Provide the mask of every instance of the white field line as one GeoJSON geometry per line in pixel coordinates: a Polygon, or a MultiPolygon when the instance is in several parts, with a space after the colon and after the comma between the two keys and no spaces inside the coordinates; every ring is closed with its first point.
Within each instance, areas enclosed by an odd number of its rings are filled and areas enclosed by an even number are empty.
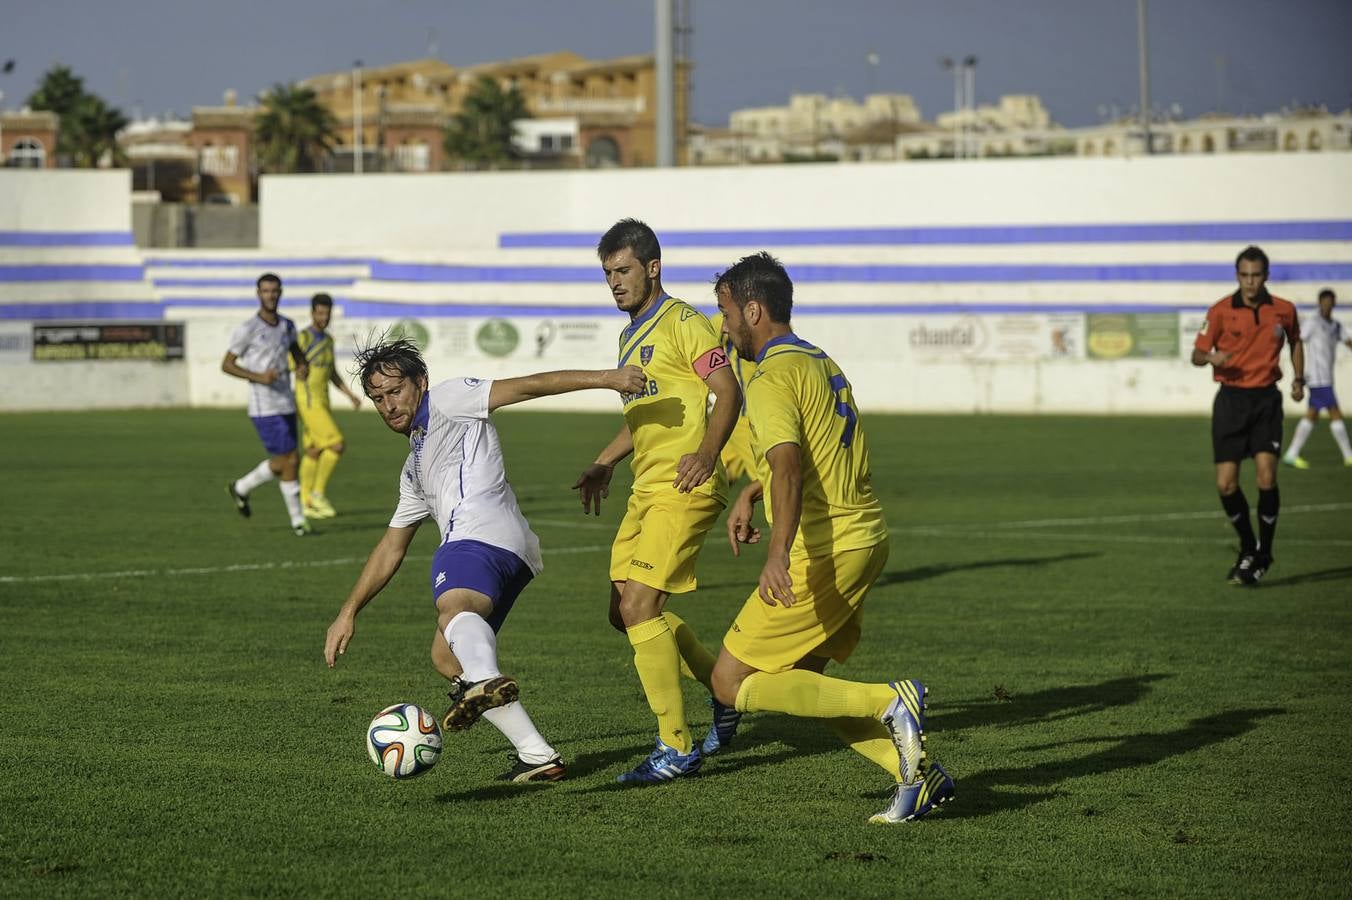
{"type": "MultiPolygon", "coordinates": [[[[364,563],[366,557],[342,557],[333,559],[295,561],[287,560],[253,563],[243,563],[220,566],[164,569],[144,569],[107,572],[48,574],[26,576],[0,576],[0,584],[17,584],[60,581],[76,581],[100,579],[150,577],[213,575],[247,571],[275,571],[323,567],[364,563]]],[[[609,550],[611,545],[594,545],[562,548],[547,548],[542,551],[545,555],[567,555],[609,550]]],[[[407,555],[406,560],[431,560],[430,554],[407,555]]]]}
{"type": "MultiPolygon", "coordinates": [[[[1038,540],[1091,541],[1105,543],[1179,544],[1184,543],[1230,545],[1234,540],[1228,536],[1187,540],[1166,536],[1067,533],[1031,530],[1056,525],[1084,525],[1208,519],[1223,517],[1223,511],[1209,511],[1013,521],[986,523],[978,526],[956,525],[918,525],[891,528],[894,533],[920,536],[1006,539],[1014,537],[1038,540]]],[[[235,572],[298,569],[362,563],[365,557],[344,557],[325,560],[283,561],[235,564],[212,567],[126,570],[110,572],[46,574],[26,576],[0,576],[0,584],[14,584],[120,578],[209,575],[235,572]]],[[[1282,510],[1283,515],[1342,511],[1352,509],[1352,503],[1332,503],[1295,506],[1282,510]]],[[[536,518],[537,524],[611,530],[615,525],[536,518]]],[[[1320,546],[1352,546],[1352,540],[1287,538],[1281,543],[1320,546]]],[[[609,545],[543,549],[545,555],[567,555],[609,550],[609,545]]],[[[431,559],[426,555],[406,557],[410,559],[431,559]]]]}

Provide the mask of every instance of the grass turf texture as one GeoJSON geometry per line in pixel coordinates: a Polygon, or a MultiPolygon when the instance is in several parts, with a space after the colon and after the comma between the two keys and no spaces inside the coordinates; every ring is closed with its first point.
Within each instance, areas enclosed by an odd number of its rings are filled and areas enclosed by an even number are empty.
{"type": "MultiPolygon", "coordinates": [[[[584,519],[568,484],[614,431],[617,417],[508,412],[497,416],[518,496],[546,547],[546,572],[527,591],[503,630],[502,668],[520,678],[527,708],[570,763],[569,781],[549,786],[502,785],[507,743],[486,723],[448,739],[440,764],[421,779],[397,783],[377,773],[366,758],[363,731],[373,713],[398,700],[444,712],[444,690],[427,662],[434,624],[426,577],[436,529],[423,529],[402,571],[362,615],[348,655],[330,672],[320,659],[325,630],[392,510],[403,446],[372,414],[337,413],[351,446],[329,490],[341,514],[304,540],[290,535],[275,485],[258,490],[251,521],[236,516],[223,487],[262,455],[241,412],[163,411],[3,416],[4,499],[0,523],[0,896],[186,895],[624,897],[646,892],[708,896],[1103,895],[1347,895],[1352,855],[1347,701],[1352,689],[1352,483],[1322,431],[1309,446],[1310,472],[1283,471],[1276,567],[1257,590],[1225,585],[1234,543],[1212,489],[1205,419],[867,417],[875,480],[894,533],[890,566],[868,599],[864,642],[839,675],[864,681],[916,676],[931,686],[930,751],[956,777],[958,800],[921,822],[888,828],[864,824],[887,801],[887,778],[813,722],[765,714],[747,717],[733,751],[709,761],[700,777],[654,788],[618,789],[613,778],[649,751],[655,730],[623,639],[605,623],[608,542],[625,500],[621,474],[602,517],[584,519]]],[[[701,590],[673,604],[713,647],[757,577],[761,553],[733,560],[719,523],[701,559],[701,590]]],[[[697,739],[710,721],[702,690],[687,682],[687,702],[697,739]]]]}

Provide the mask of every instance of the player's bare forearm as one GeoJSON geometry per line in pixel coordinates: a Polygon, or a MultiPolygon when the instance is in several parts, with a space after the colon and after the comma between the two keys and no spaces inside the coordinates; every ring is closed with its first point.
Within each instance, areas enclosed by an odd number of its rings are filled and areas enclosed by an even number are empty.
{"type": "Polygon", "coordinates": [[[268,384],[275,379],[275,372],[270,369],[264,372],[257,372],[243,368],[238,364],[236,355],[232,353],[227,353],[222,362],[221,369],[224,373],[251,383],[257,383],[268,384]]]}
{"type": "Polygon", "coordinates": [[[595,463],[612,468],[631,454],[634,448],[632,434],[627,423],[625,423],[610,442],[596,457],[595,463]]]}
{"type": "Polygon", "coordinates": [[[358,578],[343,604],[339,614],[354,616],[387,585],[402,563],[417,526],[401,528],[390,526],[368,557],[358,578]]]}
{"type": "Polygon", "coordinates": [[[1305,391],[1305,366],[1303,342],[1296,340],[1291,343],[1290,350],[1293,372],[1292,399],[1297,402],[1303,399],[1305,391]]]}
{"type": "Polygon", "coordinates": [[[735,428],[742,405],[742,392],[730,367],[725,366],[710,373],[706,381],[710,389],[715,395],[715,401],[707,422],[706,431],[698,452],[709,457],[718,457],[735,428]]]}
{"type": "Polygon", "coordinates": [[[770,553],[782,553],[786,559],[797,533],[802,509],[802,486],[801,451],[797,444],[783,443],[771,448],[765,457],[772,470],[770,506],[774,518],[772,523],[768,549],[770,553]]]}
{"type": "Polygon", "coordinates": [[[607,389],[625,393],[639,393],[647,382],[642,369],[636,366],[625,366],[617,369],[595,370],[562,370],[494,381],[490,387],[489,400],[490,411],[509,405],[536,398],[592,389],[607,389]]]}

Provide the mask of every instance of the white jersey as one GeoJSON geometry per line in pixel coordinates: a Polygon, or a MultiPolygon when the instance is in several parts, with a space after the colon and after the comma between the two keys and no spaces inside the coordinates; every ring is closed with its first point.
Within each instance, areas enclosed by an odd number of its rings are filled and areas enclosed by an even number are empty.
{"type": "Polygon", "coordinates": [[[1317,313],[1313,316],[1301,322],[1301,335],[1305,352],[1305,376],[1308,387],[1333,387],[1334,366],[1338,345],[1346,339],[1346,334],[1339,322],[1331,319],[1327,320],[1317,313]]]}
{"type": "Polygon", "coordinates": [[[408,527],[430,516],[436,520],[444,543],[471,539],[513,552],[537,575],[543,568],[538,537],[532,532],[507,481],[499,437],[487,416],[491,381],[457,377],[434,386],[425,393],[409,436],[411,450],[400,475],[400,500],[389,526],[408,527]]]}
{"type": "Polygon", "coordinates": [[[228,347],[229,352],[235,354],[237,363],[244,369],[255,372],[263,372],[270,368],[278,372],[278,378],[270,384],[250,383],[251,390],[248,405],[248,416],[255,417],[296,413],[296,408],[288,364],[289,348],[297,339],[296,327],[290,319],[279,315],[277,325],[270,325],[257,314],[234,329],[228,347]]]}

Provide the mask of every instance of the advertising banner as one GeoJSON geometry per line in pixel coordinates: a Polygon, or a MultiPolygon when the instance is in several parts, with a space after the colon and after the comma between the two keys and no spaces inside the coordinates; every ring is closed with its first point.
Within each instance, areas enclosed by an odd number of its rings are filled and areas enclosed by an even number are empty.
{"type": "Polygon", "coordinates": [[[32,359],[36,362],[109,360],[114,361],[166,361],[183,359],[185,325],[180,322],[105,322],[98,323],[33,324],[32,329],[32,359]]]}

